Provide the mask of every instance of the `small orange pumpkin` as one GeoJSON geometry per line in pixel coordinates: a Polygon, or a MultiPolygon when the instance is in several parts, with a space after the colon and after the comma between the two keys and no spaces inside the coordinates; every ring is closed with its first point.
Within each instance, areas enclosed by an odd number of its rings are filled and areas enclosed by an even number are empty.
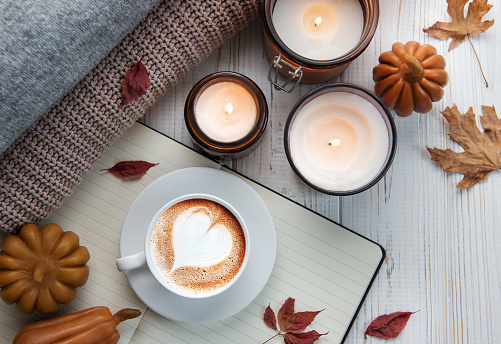
{"type": "Polygon", "coordinates": [[[398,116],[408,116],[414,111],[421,113],[428,113],[432,108],[432,102],[436,102],[443,98],[444,92],[443,88],[448,82],[448,74],[445,70],[446,62],[443,56],[437,54],[437,50],[429,44],[422,45],[415,41],[411,41],[405,44],[398,42],[392,45],[392,51],[382,53],[379,58],[380,64],[373,68],[373,79],[376,83],[375,92],[390,109],[394,109],[398,116]]]}
{"type": "Polygon", "coordinates": [[[41,228],[35,224],[30,224],[23,227],[18,235],[9,235],[2,244],[0,256],[0,296],[8,304],[17,303],[17,308],[21,313],[30,314],[37,310],[42,314],[56,311],[59,303],[66,304],[76,298],[76,288],[84,285],[87,281],[89,274],[89,269],[86,264],[90,258],[87,248],[79,245],[79,237],[71,231],[64,232],[59,225],[51,223],[46,225],[41,228]]]}

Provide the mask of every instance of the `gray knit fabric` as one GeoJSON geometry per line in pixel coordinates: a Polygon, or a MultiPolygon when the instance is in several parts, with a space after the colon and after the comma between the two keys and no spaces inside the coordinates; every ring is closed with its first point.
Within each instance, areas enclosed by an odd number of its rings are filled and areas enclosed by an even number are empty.
{"type": "Polygon", "coordinates": [[[110,0],[90,1],[46,0],[1,0],[0,8],[0,153],[4,151],[10,144],[56,101],[66,93],[120,42],[160,0],[110,0]]]}
{"type": "Polygon", "coordinates": [[[6,150],[0,158],[0,228],[14,234],[23,224],[36,223],[49,215],[72,191],[108,147],[143,114],[149,106],[184,74],[212,52],[216,48],[255,18],[262,4],[262,0],[165,0],[156,7],[94,68],[72,89],[59,100],[6,150]],[[121,101],[121,82],[124,76],[141,57],[150,74],[150,85],[145,95],[121,108],[117,107],[121,101]]]}

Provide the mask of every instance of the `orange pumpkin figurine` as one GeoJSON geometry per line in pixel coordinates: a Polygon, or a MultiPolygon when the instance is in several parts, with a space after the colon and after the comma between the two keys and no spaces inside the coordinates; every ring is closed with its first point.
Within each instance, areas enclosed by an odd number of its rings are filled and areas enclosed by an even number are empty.
{"type": "Polygon", "coordinates": [[[36,321],[27,325],[20,330],[14,339],[12,344],[53,344],[57,343],[74,344],[116,344],[120,338],[120,334],[116,328],[119,323],[126,320],[138,317],[142,313],[136,309],[122,309],[113,315],[107,307],[93,307],[81,311],[49,319],[36,321]]]}
{"type": "Polygon", "coordinates": [[[428,113],[432,108],[432,102],[436,102],[443,98],[444,94],[443,88],[448,82],[448,74],[445,70],[446,62],[443,56],[437,54],[437,50],[429,44],[422,45],[414,40],[404,44],[398,42],[392,45],[392,51],[382,53],[379,58],[380,64],[373,68],[373,79],[376,83],[375,92],[390,109],[394,109],[398,116],[409,116],[414,111],[421,113],[428,113]]]}
{"type": "Polygon", "coordinates": [[[41,228],[34,224],[27,225],[22,228],[19,235],[10,235],[2,242],[0,257],[0,296],[8,304],[16,303],[19,311],[26,314],[31,314],[36,310],[42,314],[56,311],[59,304],[67,304],[76,297],[76,288],[84,285],[87,281],[89,274],[89,269],[86,264],[90,258],[87,248],[79,245],[79,237],[71,231],[63,231],[60,225],[50,223],[41,228]]]}

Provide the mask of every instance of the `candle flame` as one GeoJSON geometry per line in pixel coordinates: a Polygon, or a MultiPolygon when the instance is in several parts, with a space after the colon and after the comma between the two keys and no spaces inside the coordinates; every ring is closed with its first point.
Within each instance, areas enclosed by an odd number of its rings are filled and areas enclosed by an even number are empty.
{"type": "Polygon", "coordinates": [[[231,103],[227,103],[225,107],[225,111],[227,115],[231,115],[233,111],[233,107],[231,103]]]}
{"type": "Polygon", "coordinates": [[[314,27],[316,28],[322,23],[322,19],[321,17],[317,17],[314,22],[314,27]]]}
{"type": "Polygon", "coordinates": [[[328,144],[334,148],[339,148],[339,146],[340,146],[342,142],[341,139],[336,139],[338,138],[331,140],[328,144]]]}

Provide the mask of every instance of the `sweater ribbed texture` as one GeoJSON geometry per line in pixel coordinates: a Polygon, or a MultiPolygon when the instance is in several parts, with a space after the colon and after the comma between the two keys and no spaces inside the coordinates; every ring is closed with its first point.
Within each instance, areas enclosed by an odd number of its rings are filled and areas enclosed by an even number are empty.
{"type": "Polygon", "coordinates": [[[60,205],[113,142],[142,115],[148,107],[183,75],[211,53],[216,48],[255,18],[262,5],[262,0],[167,0],[162,2],[153,10],[88,74],[71,90],[57,102],[11,145],[0,157],[0,229],[14,234],[26,223],[37,223],[45,218],[60,205]],[[150,83],[146,94],[122,108],[117,107],[121,102],[121,83],[125,75],[140,58],[149,72],[150,83]]]}

